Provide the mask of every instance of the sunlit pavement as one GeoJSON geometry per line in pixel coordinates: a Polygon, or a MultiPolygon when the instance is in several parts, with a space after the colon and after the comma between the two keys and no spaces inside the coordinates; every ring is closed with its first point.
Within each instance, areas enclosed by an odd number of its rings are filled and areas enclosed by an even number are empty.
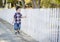
{"type": "Polygon", "coordinates": [[[36,41],[30,37],[29,38],[26,34],[22,33],[20,35],[16,35],[13,33],[11,32],[13,31],[9,31],[11,30],[7,28],[6,25],[4,25],[0,20],[0,42],[38,42],[36,41]]]}
{"type": "Polygon", "coordinates": [[[20,38],[19,38],[14,35],[6,28],[2,25],[1,24],[0,22],[0,42],[20,42],[21,41],[20,38]]]}

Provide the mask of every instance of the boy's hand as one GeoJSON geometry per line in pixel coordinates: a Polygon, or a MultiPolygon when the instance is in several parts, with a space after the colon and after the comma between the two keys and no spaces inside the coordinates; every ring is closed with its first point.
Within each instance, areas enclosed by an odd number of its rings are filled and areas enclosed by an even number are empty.
{"type": "Polygon", "coordinates": [[[27,18],[25,15],[24,18],[27,18]]]}
{"type": "Polygon", "coordinates": [[[11,23],[14,24],[14,21],[11,23]]]}

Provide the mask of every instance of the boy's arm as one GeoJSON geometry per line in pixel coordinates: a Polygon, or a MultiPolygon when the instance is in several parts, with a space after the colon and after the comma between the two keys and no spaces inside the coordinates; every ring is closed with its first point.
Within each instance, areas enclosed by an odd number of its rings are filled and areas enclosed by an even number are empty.
{"type": "Polygon", "coordinates": [[[21,13],[21,18],[26,18],[28,16],[23,16],[21,13]]]}
{"type": "Polygon", "coordinates": [[[26,18],[26,16],[22,16],[21,18],[26,18]]]}
{"type": "Polygon", "coordinates": [[[13,18],[12,25],[14,23],[14,19],[13,18]]]}
{"type": "Polygon", "coordinates": [[[15,21],[13,17],[12,25],[13,23],[14,25],[14,21],[15,21]]]}

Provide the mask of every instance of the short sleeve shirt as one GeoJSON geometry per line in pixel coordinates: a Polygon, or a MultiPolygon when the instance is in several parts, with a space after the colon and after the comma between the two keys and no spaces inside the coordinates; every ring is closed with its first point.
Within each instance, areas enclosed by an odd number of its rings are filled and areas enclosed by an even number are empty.
{"type": "Polygon", "coordinates": [[[21,13],[15,13],[14,17],[15,23],[21,23],[21,19],[22,15],[21,13]]]}

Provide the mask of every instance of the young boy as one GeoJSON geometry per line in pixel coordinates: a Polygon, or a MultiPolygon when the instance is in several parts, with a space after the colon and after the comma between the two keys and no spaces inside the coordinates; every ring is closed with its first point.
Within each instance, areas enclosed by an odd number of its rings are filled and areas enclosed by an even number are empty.
{"type": "Polygon", "coordinates": [[[15,34],[20,34],[20,31],[19,33],[21,26],[21,18],[26,18],[21,16],[23,15],[20,13],[20,6],[17,6],[16,8],[16,12],[14,16],[14,26],[15,34]]]}

